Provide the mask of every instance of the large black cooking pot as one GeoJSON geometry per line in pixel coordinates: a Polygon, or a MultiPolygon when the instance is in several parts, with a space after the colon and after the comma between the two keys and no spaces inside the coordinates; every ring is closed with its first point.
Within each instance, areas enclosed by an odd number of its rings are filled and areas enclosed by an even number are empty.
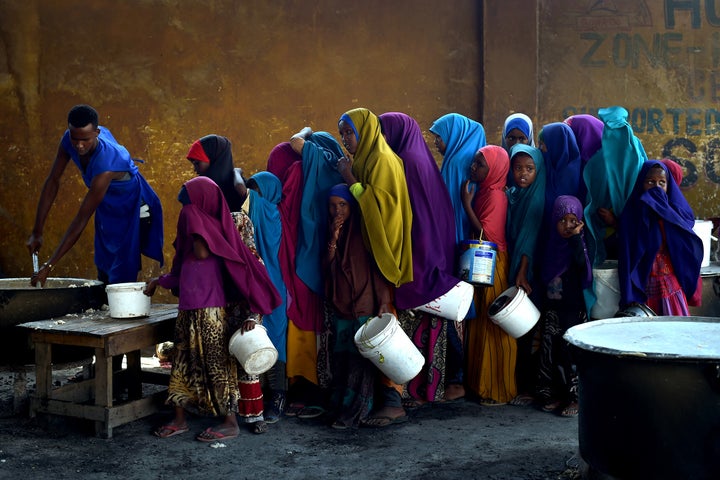
{"type": "MultiPolygon", "coordinates": [[[[29,278],[0,278],[0,364],[22,364],[35,362],[27,330],[15,326],[21,323],[54,318],[73,313],[78,313],[91,309],[98,309],[108,302],[103,283],[99,281],[75,278],[49,278],[43,288],[31,288],[29,278]]],[[[53,348],[53,360],[58,361],[66,361],[75,360],[87,355],[86,349],[70,348],[53,348]]]]}
{"type": "Polygon", "coordinates": [[[691,315],[698,316],[720,317],[720,262],[711,262],[709,266],[703,267],[700,272],[702,283],[702,305],[689,307],[691,315]]]}
{"type": "Polygon", "coordinates": [[[711,317],[664,317],[626,317],[594,321],[570,328],[563,337],[569,342],[578,368],[579,388],[579,444],[581,457],[595,471],[622,479],[720,479],[720,319],[711,317]]]}

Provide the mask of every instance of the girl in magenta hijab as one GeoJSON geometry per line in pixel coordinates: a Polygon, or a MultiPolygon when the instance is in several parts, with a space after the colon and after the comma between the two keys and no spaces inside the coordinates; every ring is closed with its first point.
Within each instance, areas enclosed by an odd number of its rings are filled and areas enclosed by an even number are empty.
{"type": "Polygon", "coordinates": [[[568,346],[562,337],[568,328],[587,321],[587,316],[583,290],[592,286],[592,271],[583,236],[583,206],[577,198],[569,195],[561,195],[554,201],[551,213],[551,223],[549,231],[548,251],[554,253],[545,257],[541,272],[541,278],[545,288],[544,306],[540,324],[542,334],[539,352],[538,379],[536,398],[544,412],[558,412],[562,416],[570,417],[578,415],[577,388],[578,384],[574,366],[568,350],[568,346]]]}
{"type": "Polygon", "coordinates": [[[634,303],[646,303],[657,315],[689,316],[687,299],[696,293],[703,255],[702,240],[693,232],[694,214],[664,162],[650,159],[643,164],[634,188],[620,217],[620,249],[618,267],[620,284],[621,308],[634,303]]]}
{"type": "MultiPolygon", "coordinates": [[[[176,251],[171,272],[149,282],[144,293],[152,295],[158,285],[179,292],[178,316],[175,328],[175,352],[168,391],[167,403],[175,408],[175,416],[172,421],[156,430],[155,435],[163,439],[189,431],[184,411],[221,417],[223,422],[198,434],[196,440],[208,442],[233,438],[239,434],[237,415],[242,413],[241,400],[248,397],[241,384],[236,359],[228,352],[230,336],[240,327],[243,331],[250,331],[260,322],[261,314],[268,313],[280,304],[280,299],[265,268],[243,242],[234,224],[222,191],[213,181],[206,177],[196,177],[185,183],[178,199],[183,203],[177,225],[177,233],[174,245],[176,251]],[[232,303],[245,305],[256,315],[244,316],[239,323],[228,308],[232,303]]],[[[254,384],[260,399],[259,413],[251,417],[247,423],[263,425],[262,396],[259,382],[256,376],[254,384]]],[[[264,427],[253,431],[262,434],[264,427]]]]}

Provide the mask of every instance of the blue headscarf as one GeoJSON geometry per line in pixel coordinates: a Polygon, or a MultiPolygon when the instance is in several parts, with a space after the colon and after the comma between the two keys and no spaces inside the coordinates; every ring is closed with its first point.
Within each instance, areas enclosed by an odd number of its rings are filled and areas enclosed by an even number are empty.
{"type": "Polygon", "coordinates": [[[515,113],[507,117],[504,124],[503,132],[501,142],[503,148],[508,149],[505,138],[512,129],[517,129],[525,134],[529,141],[528,145],[535,147],[532,120],[526,115],[522,113],[515,113]]]}
{"type": "Polygon", "coordinates": [[[463,206],[461,192],[463,182],[468,179],[470,166],[477,151],[486,145],[486,137],[484,127],[478,122],[457,113],[451,113],[442,116],[433,123],[429,130],[441,138],[446,147],[441,168],[441,174],[449,192],[455,216],[456,236],[456,244],[470,237],[470,223],[463,206]]]}
{"type": "Polygon", "coordinates": [[[328,197],[336,196],[344,199],[350,203],[355,203],[354,197],[351,193],[347,184],[342,183],[336,185],[331,188],[328,194],[328,197]]]}
{"type": "Polygon", "coordinates": [[[303,260],[296,263],[296,273],[305,284],[317,294],[324,295],[324,281],[321,265],[321,255],[325,250],[328,211],[327,206],[327,195],[330,188],[344,180],[337,170],[338,159],[344,156],[339,143],[328,132],[315,132],[305,141],[302,153],[303,176],[304,182],[300,214],[300,223],[298,231],[297,250],[297,258],[303,260]]]}
{"type": "Polygon", "coordinates": [[[277,205],[281,201],[282,185],[279,179],[271,173],[266,171],[257,173],[249,178],[258,184],[260,193],[249,188],[250,201],[249,216],[255,229],[255,235],[258,252],[264,263],[273,284],[280,295],[282,302],[271,313],[263,315],[263,326],[267,329],[268,335],[278,352],[278,361],[286,362],[287,357],[286,344],[288,320],[286,310],[287,290],[283,280],[279,260],[279,253],[282,231],[280,213],[277,205]]]}
{"type": "Polygon", "coordinates": [[[645,303],[647,299],[645,290],[655,257],[664,239],[676,278],[687,297],[691,297],[696,291],[704,251],[702,241],[693,231],[694,221],[693,211],[664,163],[657,160],[649,160],[644,163],[639,173],[633,190],[620,217],[621,245],[618,266],[622,306],[634,302],[645,303]],[[657,186],[644,191],[644,180],[651,168],[658,166],[665,171],[667,182],[667,193],[657,186]]]}
{"type": "Polygon", "coordinates": [[[517,276],[523,254],[527,257],[529,262],[527,277],[528,281],[532,281],[537,240],[541,228],[545,201],[545,191],[546,175],[544,159],[541,151],[534,147],[523,144],[516,144],[510,149],[511,161],[511,169],[509,187],[507,191],[508,201],[508,210],[506,228],[507,239],[510,258],[510,278],[512,283],[517,276]],[[512,172],[513,159],[520,153],[526,153],[532,158],[536,169],[535,181],[526,188],[520,188],[515,182],[512,172]]]}
{"type": "Polygon", "coordinates": [[[540,133],[541,140],[546,145],[546,150],[543,154],[547,171],[545,214],[546,219],[549,218],[556,198],[562,195],[571,195],[583,202],[585,189],[582,180],[582,163],[579,150],[573,132],[569,126],[561,122],[555,122],[544,126],[540,133]]]}

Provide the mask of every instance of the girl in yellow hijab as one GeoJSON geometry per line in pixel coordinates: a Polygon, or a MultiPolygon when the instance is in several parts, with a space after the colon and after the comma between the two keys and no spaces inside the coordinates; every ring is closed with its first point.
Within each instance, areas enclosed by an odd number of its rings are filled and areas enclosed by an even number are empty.
{"type": "Polygon", "coordinates": [[[362,215],[362,230],[365,243],[371,252],[383,276],[397,287],[413,280],[411,240],[412,213],[402,160],[393,152],[382,134],[378,117],[366,108],[358,108],[349,111],[342,115],[339,122],[339,131],[344,147],[352,157],[352,162],[346,158],[339,159],[338,169],[359,204],[362,215]]]}

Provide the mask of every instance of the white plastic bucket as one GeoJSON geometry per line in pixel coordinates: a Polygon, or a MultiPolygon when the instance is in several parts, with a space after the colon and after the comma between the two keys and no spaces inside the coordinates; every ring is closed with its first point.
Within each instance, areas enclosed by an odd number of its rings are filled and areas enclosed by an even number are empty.
{"type": "Polygon", "coordinates": [[[592,307],[590,313],[591,319],[595,320],[613,318],[619,309],[620,297],[619,277],[616,260],[606,260],[604,263],[593,268],[593,288],[596,299],[595,303],[592,307]]]}
{"type": "Polygon", "coordinates": [[[278,352],[269,337],[266,328],[261,325],[256,325],[254,329],[244,332],[241,330],[236,331],[231,337],[229,344],[229,352],[239,361],[246,373],[253,375],[258,375],[267,372],[276,363],[278,356],[278,352]]]}
{"type": "Polygon", "coordinates": [[[386,375],[389,379],[398,384],[405,384],[416,376],[421,370],[425,360],[421,353],[402,329],[395,316],[390,313],[385,313],[381,316],[369,319],[355,334],[354,341],[361,355],[369,360],[386,375]]]}
{"type": "Polygon", "coordinates": [[[144,282],[131,282],[127,283],[108,284],[105,289],[107,294],[110,316],[114,318],[131,318],[148,316],[150,312],[151,298],[143,293],[146,285],[144,282]]]}
{"type": "Polygon", "coordinates": [[[428,303],[416,308],[419,310],[433,314],[449,320],[458,321],[462,321],[470,308],[473,299],[474,291],[474,287],[470,284],[464,281],[460,281],[446,293],[428,303]]]}
{"type": "Polygon", "coordinates": [[[489,318],[511,336],[515,338],[519,338],[528,332],[536,324],[540,317],[540,313],[523,289],[512,286],[506,290],[492,302],[489,308],[489,318]]]}
{"type": "Polygon", "coordinates": [[[696,220],[693,227],[693,231],[701,238],[703,245],[703,259],[700,267],[706,267],[710,265],[711,238],[712,234],[713,222],[704,220],[696,220]]]}

